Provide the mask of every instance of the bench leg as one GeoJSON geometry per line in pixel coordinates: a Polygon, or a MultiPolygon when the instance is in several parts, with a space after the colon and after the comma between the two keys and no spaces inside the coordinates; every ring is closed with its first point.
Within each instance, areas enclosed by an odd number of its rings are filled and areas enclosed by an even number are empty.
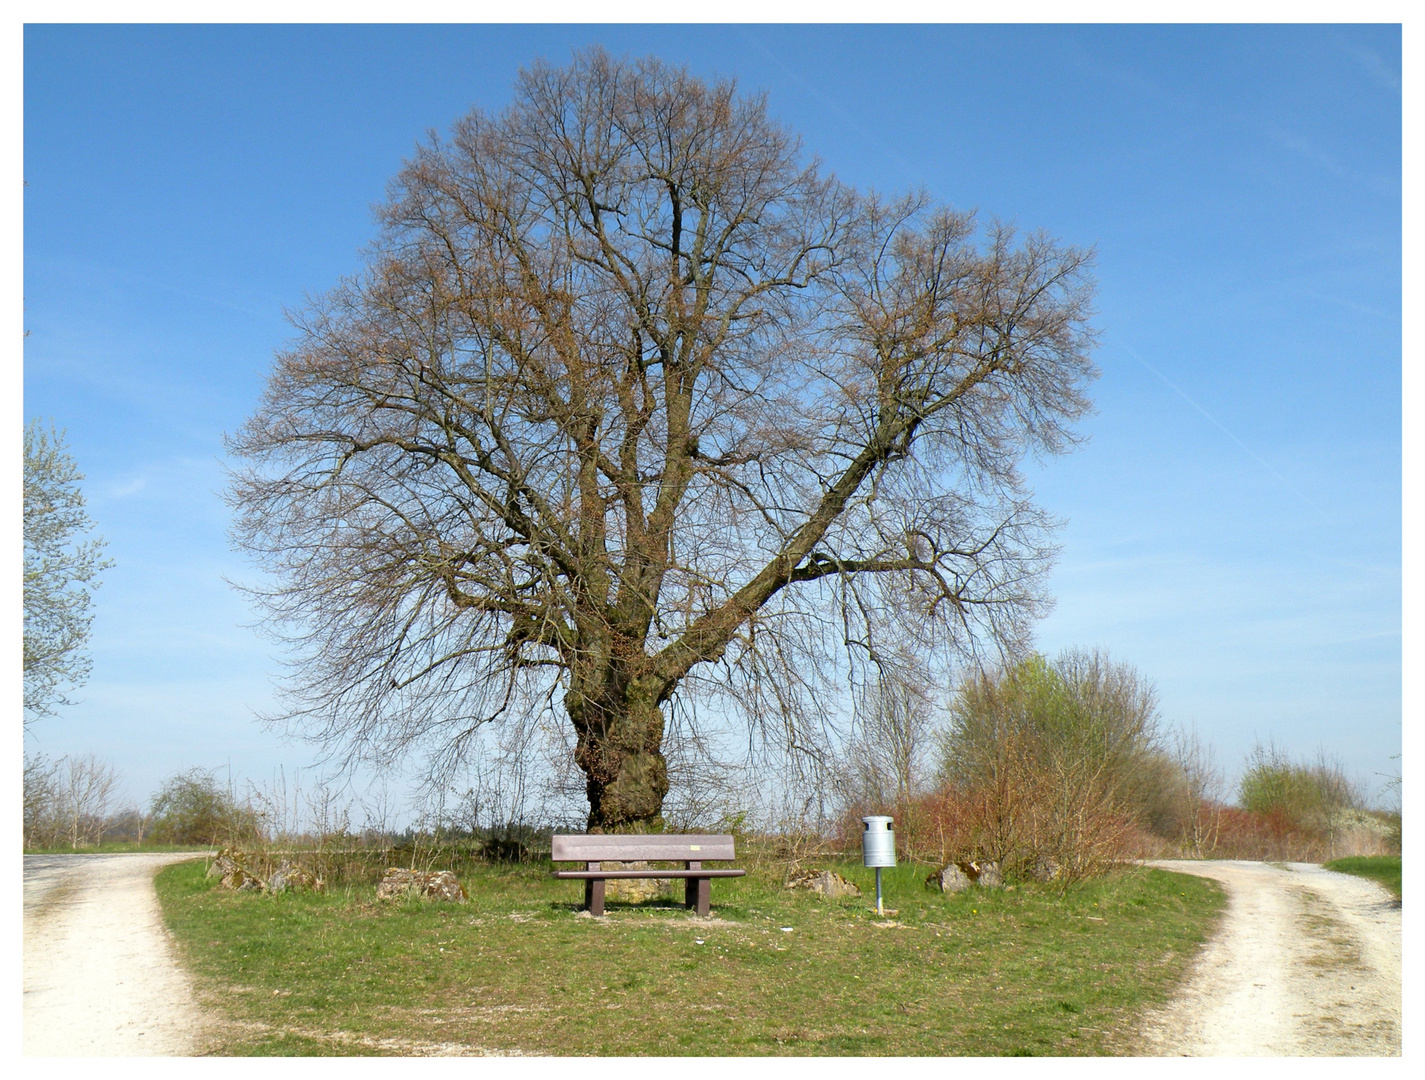
{"type": "Polygon", "coordinates": [[[694,908],[699,916],[708,916],[710,908],[710,878],[690,878],[685,880],[685,907],[694,908]]]}
{"type": "Polygon", "coordinates": [[[604,916],[605,884],[605,879],[585,879],[585,908],[595,916],[604,916]]]}

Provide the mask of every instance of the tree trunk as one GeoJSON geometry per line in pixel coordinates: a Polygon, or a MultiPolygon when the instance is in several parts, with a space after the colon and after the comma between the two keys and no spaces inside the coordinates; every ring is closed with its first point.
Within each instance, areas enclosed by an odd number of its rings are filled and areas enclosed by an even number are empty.
{"type": "Polygon", "coordinates": [[[578,738],[576,761],[586,776],[589,807],[588,828],[590,832],[646,832],[660,829],[662,802],[668,790],[666,762],[661,752],[664,722],[655,694],[643,687],[614,685],[595,695],[575,687],[564,699],[578,738]]]}

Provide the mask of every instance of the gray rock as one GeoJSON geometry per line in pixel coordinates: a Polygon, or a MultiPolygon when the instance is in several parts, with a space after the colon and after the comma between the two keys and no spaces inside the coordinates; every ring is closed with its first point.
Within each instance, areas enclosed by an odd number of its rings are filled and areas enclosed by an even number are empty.
{"type": "Polygon", "coordinates": [[[376,890],[376,898],[382,900],[398,900],[413,896],[458,903],[467,900],[467,894],[452,871],[427,872],[398,868],[387,868],[376,890]]]}
{"type": "Polygon", "coordinates": [[[845,897],[858,897],[862,895],[860,888],[839,874],[829,870],[819,869],[809,869],[792,875],[788,880],[785,887],[789,889],[807,889],[827,899],[837,899],[845,897]]]}
{"type": "Polygon", "coordinates": [[[944,875],[944,884],[938,885],[944,892],[959,892],[972,883],[984,888],[999,888],[1004,886],[1004,880],[998,862],[976,859],[956,859],[951,862],[941,871],[927,879],[927,888],[937,888],[937,879],[944,875]]]}
{"type": "Polygon", "coordinates": [[[227,848],[223,848],[219,851],[205,873],[207,877],[224,877],[241,868],[247,858],[227,848]]]}
{"type": "Polygon", "coordinates": [[[957,893],[969,888],[972,879],[953,862],[942,869],[930,875],[926,880],[926,888],[946,893],[957,893]]]}
{"type": "MultiPolygon", "coordinates": [[[[986,888],[994,888],[1003,887],[1004,880],[997,863],[992,861],[977,861],[967,864],[973,868],[973,877],[977,885],[986,888]]],[[[963,870],[966,864],[960,864],[963,870]]]]}
{"type": "Polygon", "coordinates": [[[266,886],[268,891],[275,893],[290,891],[324,891],[324,881],[300,866],[284,860],[278,868],[269,878],[266,886]]]}
{"type": "Polygon", "coordinates": [[[1045,882],[1051,882],[1057,880],[1063,871],[1060,865],[1055,859],[1044,856],[1038,856],[1030,869],[1030,874],[1036,881],[1045,882]]]}
{"type": "Polygon", "coordinates": [[[207,870],[206,876],[220,878],[220,887],[237,891],[265,891],[275,893],[290,891],[324,891],[324,881],[299,865],[284,859],[279,866],[264,878],[270,863],[260,854],[251,854],[224,848],[217,854],[207,870]]]}
{"type": "Polygon", "coordinates": [[[236,891],[257,891],[266,888],[266,882],[248,866],[250,856],[225,848],[220,851],[207,871],[207,877],[220,877],[219,887],[236,891]]]}
{"type": "Polygon", "coordinates": [[[265,884],[258,878],[239,868],[235,868],[222,876],[220,887],[236,891],[261,891],[265,884]]]}
{"type": "MultiPolygon", "coordinates": [[[[611,879],[606,882],[605,891],[606,900],[615,900],[628,903],[638,903],[672,893],[673,879],[639,878],[611,879]]],[[[646,870],[651,868],[647,861],[601,862],[602,869],[646,870]]]]}

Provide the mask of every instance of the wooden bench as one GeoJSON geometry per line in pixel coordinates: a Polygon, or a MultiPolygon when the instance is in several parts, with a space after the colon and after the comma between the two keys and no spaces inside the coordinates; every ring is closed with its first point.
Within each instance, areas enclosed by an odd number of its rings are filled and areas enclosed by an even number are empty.
{"type": "Polygon", "coordinates": [[[685,906],[696,909],[699,916],[707,916],[710,905],[710,879],[743,876],[745,870],[704,868],[704,861],[722,861],[735,859],[734,840],[731,835],[671,834],[640,834],[618,835],[572,834],[552,836],[552,862],[585,862],[583,870],[555,870],[556,878],[584,880],[585,884],[585,908],[597,917],[604,914],[605,882],[610,879],[661,879],[681,877],[685,879],[685,906]],[[607,861],[661,861],[684,862],[684,869],[602,869],[601,864],[607,861]]]}

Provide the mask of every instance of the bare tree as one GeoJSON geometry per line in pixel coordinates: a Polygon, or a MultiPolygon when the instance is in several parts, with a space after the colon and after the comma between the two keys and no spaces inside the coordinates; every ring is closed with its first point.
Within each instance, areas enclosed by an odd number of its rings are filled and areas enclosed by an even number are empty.
{"type": "Polygon", "coordinates": [[[66,837],[71,847],[76,848],[85,843],[97,845],[102,842],[104,825],[119,778],[118,770],[99,759],[93,753],[82,757],[65,759],[60,781],[60,803],[64,820],[66,837]]]}
{"type": "Polygon", "coordinates": [[[506,837],[515,826],[528,824],[528,805],[538,760],[535,745],[539,732],[536,717],[519,717],[489,737],[472,743],[461,781],[449,794],[454,796],[457,809],[453,818],[471,832],[484,829],[506,837]]]}
{"type": "Polygon", "coordinates": [[[23,761],[23,843],[26,848],[53,846],[57,841],[58,823],[59,764],[42,754],[25,754],[23,761]]]}
{"type": "Polygon", "coordinates": [[[102,837],[107,840],[142,845],[149,826],[149,816],[143,808],[136,804],[131,804],[106,817],[102,827],[102,837]]]}
{"type": "Polygon", "coordinates": [[[66,844],[73,848],[101,843],[110,817],[110,809],[120,778],[118,770],[91,753],[80,757],[67,757],[51,762],[42,755],[26,758],[24,765],[24,843],[32,847],[51,847],[66,844]]]}
{"type": "Polygon", "coordinates": [[[920,793],[927,755],[936,737],[935,722],[936,710],[926,681],[915,670],[914,663],[884,663],[866,692],[859,711],[860,730],[850,746],[848,766],[851,800],[883,807],[903,805],[920,793]]]}
{"type": "Polygon", "coordinates": [[[1030,503],[1016,468],[1023,454],[1064,451],[1091,377],[1087,253],[995,225],[980,238],[973,219],[915,195],[892,201],[852,191],[804,160],[797,139],[768,118],[765,101],[648,60],[621,61],[595,49],[561,70],[538,63],[519,76],[514,104],[495,117],[476,110],[420,149],[395,180],[366,269],[297,316],[298,339],[279,358],[260,409],[229,443],[250,464],[234,478],[235,534],[277,583],[257,592],[275,631],[295,644],[287,725],[345,755],[386,762],[423,747],[436,770],[457,760],[482,724],[561,706],[573,728],[593,829],[645,828],[656,823],[668,787],[663,710],[675,695],[710,695],[788,750],[825,755],[828,695],[910,625],[917,648],[940,656],[1021,639],[1042,607],[1050,522],[1030,503]]]}
{"type": "Polygon", "coordinates": [[[1221,825],[1221,813],[1226,793],[1225,780],[1210,743],[1204,742],[1194,727],[1176,734],[1173,757],[1183,779],[1182,792],[1184,802],[1181,825],[1183,846],[1199,858],[1205,857],[1215,849],[1221,825]]]}

